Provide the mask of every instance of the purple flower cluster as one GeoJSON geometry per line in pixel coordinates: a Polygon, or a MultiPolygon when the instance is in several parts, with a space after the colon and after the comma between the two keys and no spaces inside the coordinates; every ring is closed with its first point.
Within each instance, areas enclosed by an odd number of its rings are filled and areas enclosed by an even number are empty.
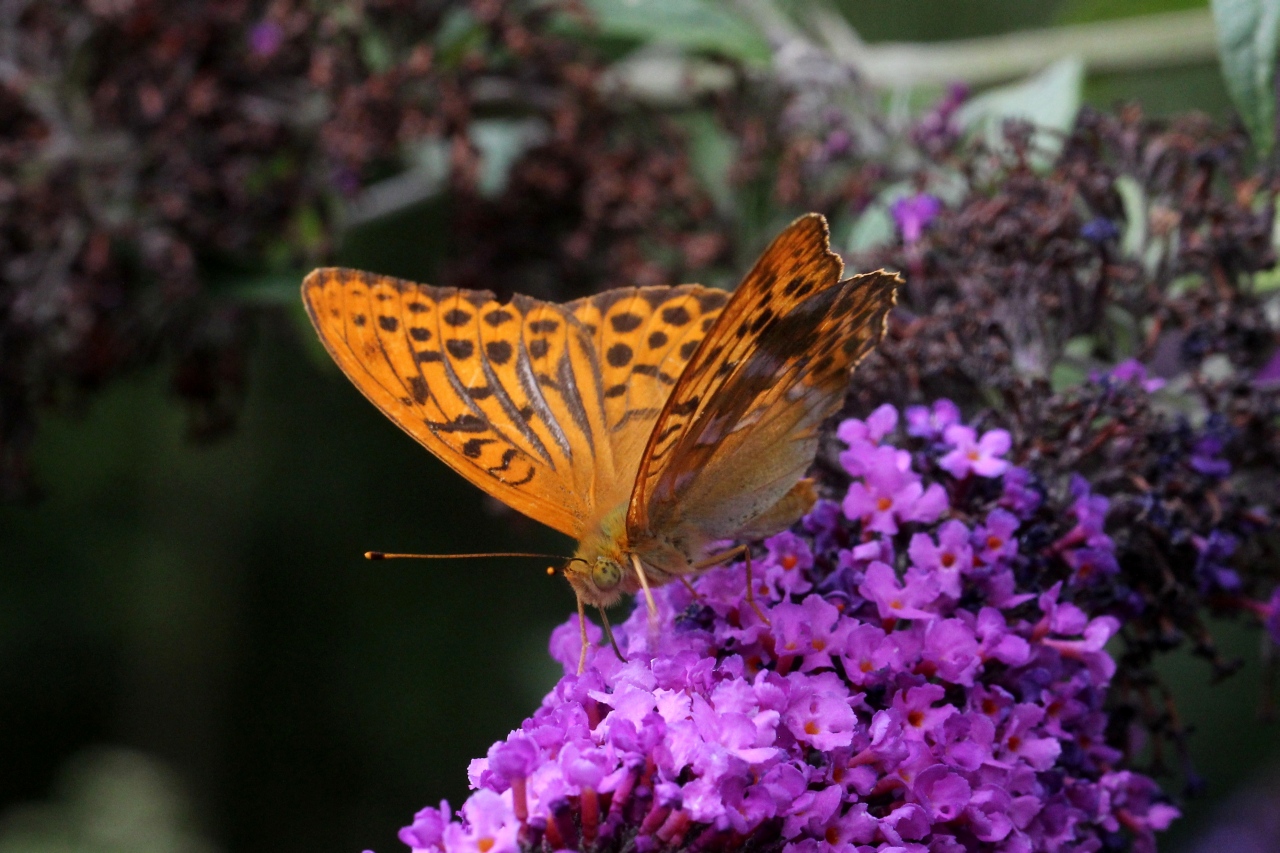
{"type": "Polygon", "coordinates": [[[721,850],[751,848],[798,853],[1154,850],[1154,835],[1178,816],[1149,778],[1119,767],[1121,753],[1106,742],[1103,702],[1116,665],[1104,647],[1120,626],[1113,616],[1091,617],[1068,600],[1071,589],[1115,571],[1112,544],[1101,528],[1108,504],[1079,481],[1072,487],[1070,532],[1036,547],[1023,530],[1044,499],[1029,474],[1006,459],[1011,439],[1003,430],[978,431],[962,423],[954,405],[908,409],[904,436],[891,406],[840,425],[841,465],[852,479],[841,502],[822,500],[797,528],[769,538],[753,564],[753,591],[767,622],[746,602],[747,568],[739,563],[705,573],[689,589],[675,583],[656,591],[659,631],[641,606],[617,631],[625,663],[608,648],[592,647],[584,674],[575,675],[579,650],[577,617],[554,632],[550,649],[567,673],[531,718],[469,768],[474,792],[455,821],[447,805],[422,810],[400,836],[412,849],[434,853],[513,853],[517,850],[721,850]],[[1015,571],[1031,557],[1069,564],[1070,578],[1036,594],[1018,591],[1015,571]]]}

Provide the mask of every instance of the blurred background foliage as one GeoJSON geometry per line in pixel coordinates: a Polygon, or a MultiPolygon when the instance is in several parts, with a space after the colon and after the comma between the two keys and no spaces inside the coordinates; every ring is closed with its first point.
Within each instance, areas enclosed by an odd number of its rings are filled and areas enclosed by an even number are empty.
{"type": "MultiPolygon", "coordinates": [[[[396,850],[395,830],[426,802],[464,798],[466,764],[532,710],[558,673],[544,652],[548,631],[572,611],[571,591],[531,561],[366,564],[362,551],[566,550],[570,544],[490,502],[387,423],[326,360],[301,314],[296,287],[311,265],[332,262],[420,280],[562,299],[615,285],[693,280],[729,287],[772,233],[798,211],[824,209],[839,249],[866,253],[897,240],[886,206],[909,191],[917,163],[895,143],[958,82],[967,84],[965,132],[995,134],[1002,118],[1026,116],[1064,132],[1082,103],[1107,110],[1134,100],[1151,116],[1201,111],[1223,123],[1232,116],[1208,7],[1183,0],[934,3],[597,0],[581,4],[217,2],[150,0],[0,4],[0,358],[0,484],[12,502],[0,510],[0,811],[0,851],[396,850]],[[823,130],[830,171],[814,171],[778,138],[806,121],[804,94],[836,91],[862,142],[850,172],[837,134],[823,130]]],[[[1209,690],[1210,668],[1182,653],[1164,661],[1207,793],[1189,802],[1165,849],[1193,850],[1222,802],[1280,772],[1280,733],[1258,719],[1265,692],[1256,635],[1227,624],[1215,632],[1223,654],[1245,660],[1242,672],[1209,690]]]]}

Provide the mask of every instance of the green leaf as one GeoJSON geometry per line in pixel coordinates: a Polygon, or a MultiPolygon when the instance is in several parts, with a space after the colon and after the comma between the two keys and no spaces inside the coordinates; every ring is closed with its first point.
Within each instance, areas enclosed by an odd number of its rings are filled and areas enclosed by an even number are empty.
{"type": "Polygon", "coordinates": [[[474,121],[470,126],[469,135],[481,155],[481,166],[477,179],[479,192],[486,198],[493,198],[502,194],[506,188],[511,169],[516,162],[528,149],[545,141],[549,133],[545,123],[537,119],[506,119],[494,118],[474,121]]]}
{"type": "Polygon", "coordinates": [[[1061,138],[1072,126],[1081,103],[1084,75],[1084,64],[1078,57],[1067,57],[1056,62],[1037,74],[1016,83],[987,90],[964,105],[956,115],[961,128],[985,133],[992,147],[1003,147],[1003,123],[1012,119],[1028,121],[1044,132],[1038,133],[1036,139],[1037,165],[1048,166],[1061,146],[1061,138]]]}
{"type": "Polygon", "coordinates": [[[1131,175],[1121,175],[1114,181],[1114,187],[1121,200],[1125,217],[1125,228],[1121,241],[1121,251],[1127,257],[1138,258],[1147,244],[1147,230],[1148,216],[1146,195],[1144,189],[1131,175]]]}
{"type": "Polygon", "coordinates": [[[601,36],[675,45],[688,50],[712,53],[758,65],[768,64],[773,52],[767,40],[748,20],[733,12],[728,4],[714,3],[707,0],[588,0],[587,4],[593,14],[601,36]]]}
{"type": "Polygon", "coordinates": [[[1261,156],[1269,156],[1275,144],[1275,94],[1274,83],[1277,34],[1280,29],[1280,0],[1210,0],[1217,31],[1220,60],[1227,88],[1261,156]]]}
{"type": "Polygon", "coordinates": [[[360,41],[360,50],[362,58],[369,69],[375,73],[383,73],[390,69],[394,61],[394,56],[391,47],[383,36],[375,30],[369,29],[362,34],[360,41]]]}
{"type": "Polygon", "coordinates": [[[437,53],[437,60],[443,68],[455,68],[471,51],[482,47],[485,41],[485,29],[467,8],[457,7],[448,11],[443,18],[434,39],[437,53]]]}
{"type": "Polygon", "coordinates": [[[732,213],[735,207],[734,191],[730,181],[730,170],[737,157],[738,146],[734,138],[717,123],[711,114],[704,112],[696,112],[680,118],[679,123],[688,136],[690,164],[694,173],[715,202],[717,208],[723,213],[732,213]]]}
{"type": "Polygon", "coordinates": [[[1088,373],[1084,368],[1078,365],[1064,361],[1055,364],[1051,370],[1049,379],[1051,387],[1055,392],[1061,392],[1080,385],[1087,379],[1088,373]]]}

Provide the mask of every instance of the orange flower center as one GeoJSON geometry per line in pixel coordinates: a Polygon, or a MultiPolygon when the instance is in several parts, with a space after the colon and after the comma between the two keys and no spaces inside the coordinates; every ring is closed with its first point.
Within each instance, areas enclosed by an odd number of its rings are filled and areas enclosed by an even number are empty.
{"type": "Polygon", "coordinates": [[[810,720],[804,724],[804,730],[807,734],[812,735],[818,734],[821,731],[815,721],[810,720]]]}
{"type": "Polygon", "coordinates": [[[789,571],[794,569],[798,563],[798,559],[795,555],[787,554],[782,557],[780,563],[783,569],[789,571]]]}
{"type": "Polygon", "coordinates": [[[893,499],[889,497],[880,497],[877,502],[877,507],[880,512],[888,511],[893,505],[893,499]]]}
{"type": "Polygon", "coordinates": [[[947,552],[942,555],[940,562],[943,568],[949,568],[955,564],[956,558],[954,554],[947,552]]]}

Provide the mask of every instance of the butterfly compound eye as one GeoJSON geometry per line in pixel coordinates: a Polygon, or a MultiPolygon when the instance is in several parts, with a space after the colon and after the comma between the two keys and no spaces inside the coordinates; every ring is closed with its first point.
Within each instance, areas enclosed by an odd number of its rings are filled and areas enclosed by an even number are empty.
{"type": "Polygon", "coordinates": [[[604,558],[598,558],[591,569],[591,578],[596,587],[602,591],[611,589],[619,584],[622,578],[622,568],[617,562],[604,558]]]}

